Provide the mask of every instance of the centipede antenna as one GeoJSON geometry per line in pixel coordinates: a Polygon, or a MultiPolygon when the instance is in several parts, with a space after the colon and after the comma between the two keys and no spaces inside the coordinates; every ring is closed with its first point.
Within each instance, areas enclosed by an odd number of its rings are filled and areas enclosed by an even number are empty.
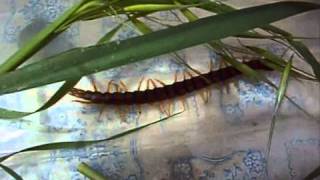
{"type": "Polygon", "coordinates": [[[88,101],[76,100],[72,100],[72,102],[75,102],[85,104],[94,104],[92,102],[88,101]]]}

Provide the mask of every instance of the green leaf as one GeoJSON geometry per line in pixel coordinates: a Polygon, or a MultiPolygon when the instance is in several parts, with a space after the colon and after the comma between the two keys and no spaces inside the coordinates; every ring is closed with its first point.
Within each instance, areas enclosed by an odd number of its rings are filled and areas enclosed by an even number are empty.
{"type": "Polygon", "coordinates": [[[166,4],[135,4],[137,5],[132,5],[124,7],[123,10],[126,12],[149,12],[160,11],[164,11],[178,9],[186,8],[190,7],[194,7],[198,5],[199,4],[188,5],[184,5],[166,4]]]}
{"type": "Polygon", "coordinates": [[[292,60],[293,56],[292,56],[284,70],[283,74],[282,75],[278,91],[277,92],[277,96],[275,104],[275,107],[271,123],[270,128],[268,140],[267,149],[267,159],[269,159],[270,152],[272,140],[274,129],[276,121],[276,117],[278,113],[280,107],[282,103],[284,96],[285,98],[285,93],[287,89],[289,76],[292,65],[292,60]]]}
{"type": "Polygon", "coordinates": [[[255,70],[245,64],[242,63],[224,54],[221,55],[223,59],[224,60],[241,72],[252,80],[257,82],[261,80],[268,82],[269,80],[265,77],[259,73],[255,70]]]}
{"type": "MultiPolygon", "coordinates": [[[[252,46],[246,46],[247,48],[261,56],[265,58],[266,58],[266,60],[262,59],[260,60],[267,64],[270,67],[279,71],[283,71],[284,67],[288,64],[287,63],[285,60],[269,51],[264,49],[252,46]]],[[[293,66],[290,67],[292,67],[291,72],[295,75],[302,78],[309,80],[316,80],[316,78],[312,75],[304,71],[293,66]]]]}
{"type": "Polygon", "coordinates": [[[16,180],[23,180],[23,178],[13,170],[10,168],[2,164],[0,164],[0,167],[6,172],[10,175],[16,180]]]}
{"type": "Polygon", "coordinates": [[[64,83],[62,86],[44,105],[35,111],[33,112],[22,112],[9,110],[1,108],[0,109],[0,118],[3,119],[16,119],[36,113],[46,109],[50,107],[60,100],[63,97],[75,86],[80,79],[75,79],[77,80],[70,80],[64,83]]]}
{"type": "Polygon", "coordinates": [[[107,180],[107,178],[105,177],[100,173],[92,169],[90,166],[83,162],[82,162],[78,165],[77,169],[78,171],[88,178],[94,180],[107,180]]]}
{"type": "Polygon", "coordinates": [[[291,40],[289,41],[292,46],[296,48],[295,49],[305,58],[303,58],[306,62],[310,64],[312,68],[315,75],[320,82],[320,64],[317,60],[309,50],[302,42],[298,41],[291,40]]]}
{"type": "Polygon", "coordinates": [[[86,75],[142,60],[159,55],[183,49],[192,46],[207,42],[210,40],[215,40],[238,34],[254,28],[259,27],[290,16],[307,11],[319,8],[320,6],[316,4],[299,2],[280,2],[271,4],[248,8],[220,15],[208,17],[202,19],[138,37],[133,38],[119,42],[114,42],[92,47],[75,49],[33,64],[26,66],[15,71],[6,74],[0,77],[0,94],[4,94],[32,88],[51,83],[77,78],[86,75]]]}
{"type": "Polygon", "coordinates": [[[153,30],[149,27],[146,25],[141,21],[135,18],[132,18],[130,19],[131,21],[139,31],[143,34],[148,34],[153,32],[153,30]]]}
{"type": "Polygon", "coordinates": [[[43,47],[46,43],[57,35],[58,34],[54,34],[56,30],[68,20],[73,14],[75,12],[82,6],[85,0],[80,3],[79,3],[68,10],[61,16],[59,18],[49,25],[30,40],[20,49],[15,53],[7,60],[6,59],[5,63],[0,66],[0,75],[6,72],[11,71],[15,69],[29,58],[35,53],[43,47]]]}
{"type": "MultiPolygon", "coordinates": [[[[41,107],[33,112],[22,112],[9,110],[1,108],[0,109],[0,119],[17,119],[26,116],[45,110],[53,105],[66,95],[80,80],[80,78],[72,80],[70,80],[66,81],[52,97],[41,107]]],[[[124,24],[120,24],[110,31],[104,36],[99,40],[97,44],[101,44],[109,42],[110,40],[118,31],[123,25],[124,24]]]]}
{"type": "Polygon", "coordinates": [[[98,143],[106,141],[113,140],[138,131],[163,121],[167,120],[172,117],[176,116],[182,113],[183,112],[178,112],[168,117],[148,123],[140,125],[140,126],[128,129],[120,133],[116,134],[104,139],[98,140],[77,141],[73,142],[60,142],[45,144],[32,147],[21,150],[2,157],[0,159],[0,163],[14,155],[24,152],[35,151],[53,150],[60,149],[65,149],[80,148],[84,147],[98,143]]]}
{"type": "MultiPolygon", "coordinates": [[[[266,31],[282,35],[292,47],[294,47],[305,59],[310,65],[319,81],[320,81],[320,64],[308,49],[303,43],[298,41],[294,41],[294,38],[291,33],[288,32],[282,29],[272,25],[265,25],[260,28],[266,31]]],[[[212,2],[204,6],[200,6],[201,8],[218,14],[231,12],[236,10],[236,8],[234,8],[228,5],[221,2],[212,2]]],[[[194,0],[192,3],[200,3],[207,2],[207,0],[194,0]]],[[[184,4],[188,4],[191,3],[191,2],[185,0],[181,0],[184,4]]],[[[289,3],[291,2],[286,2],[289,3]]]]}

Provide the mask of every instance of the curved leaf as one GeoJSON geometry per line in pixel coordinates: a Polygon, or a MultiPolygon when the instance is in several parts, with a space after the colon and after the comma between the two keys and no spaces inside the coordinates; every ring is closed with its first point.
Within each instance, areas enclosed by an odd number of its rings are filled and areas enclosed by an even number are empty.
{"type": "Polygon", "coordinates": [[[1,168],[10,175],[16,180],[23,180],[23,178],[13,170],[10,168],[2,164],[0,164],[0,168],[1,168]]]}
{"type": "Polygon", "coordinates": [[[90,179],[97,180],[106,180],[109,179],[105,177],[100,173],[94,170],[88,165],[85,163],[83,162],[78,165],[77,170],[85,176],[90,179]]]}
{"type": "Polygon", "coordinates": [[[98,140],[75,141],[73,142],[60,142],[44,144],[24,149],[4,156],[0,157],[0,163],[4,161],[12,156],[23,152],[36,151],[52,150],[61,149],[81,148],[84,147],[101,142],[112,140],[119,138],[124,136],[138,131],[163,121],[167,120],[172,117],[176,116],[182,113],[181,111],[170,116],[148,123],[143,124],[137,127],[131,128],[117,134],[111,136],[107,138],[98,140]]]}
{"type": "Polygon", "coordinates": [[[114,42],[93,47],[75,49],[33,64],[24,67],[13,72],[8,73],[0,77],[0,94],[4,94],[18,91],[60,81],[72,79],[119,66],[143,60],[148,58],[183,49],[188,47],[234,35],[254,28],[259,27],[296,14],[311,10],[318,9],[320,6],[312,3],[294,2],[282,2],[253,7],[227,13],[220,15],[207,17],[199,20],[134,38],[118,42],[114,42]]]}

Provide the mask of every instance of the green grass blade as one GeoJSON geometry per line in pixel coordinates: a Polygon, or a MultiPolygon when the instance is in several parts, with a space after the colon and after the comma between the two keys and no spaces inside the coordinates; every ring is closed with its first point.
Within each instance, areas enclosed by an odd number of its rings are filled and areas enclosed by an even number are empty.
{"type": "Polygon", "coordinates": [[[75,79],[77,80],[70,80],[64,83],[62,86],[45,104],[35,111],[33,112],[22,112],[9,110],[1,108],[0,109],[0,119],[16,119],[36,113],[46,109],[50,107],[60,100],[63,97],[75,86],[80,79],[75,79]]]}
{"type": "Polygon", "coordinates": [[[105,35],[99,40],[97,44],[102,44],[110,42],[111,40],[118,31],[123,27],[123,23],[120,24],[114,28],[105,35]]]}
{"type": "Polygon", "coordinates": [[[291,40],[289,41],[292,46],[304,57],[303,59],[308,63],[309,63],[312,68],[315,75],[320,82],[320,64],[317,60],[309,50],[302,42],[298,41],[295,41],[291,40]]]}
{"type": "Polygon", "coordinates": [[[153,32],[153,30],[141,21],[135,18],[132,18],[130,19],[131,21],[138,30],[143,34],[148,34],[153,32]]]}
{"type": "MultiPolygon", "coordinates": [[[[285,66],[287,65],[287,62],[285,60],[269,51],[264,49],[252,46],[246,46],[247,48],[256,53],[262,57],[266,58],[266,60],[261,60],[264,62],[268,63],[267,65],[271,66],[270,67],[279,71],[283,71],[285,66]],[[269,61],[270,61],[270,63],[266,62],[269,61]]],[[[304,71],[293,66],[290,66],[293,68],[291,69],[292,75],[309,80],[316,80],[316,77],[315,77],[311,74],[304,71]]]]}
{"type": "Polygon", "coordinates": [[[303,179],[305,180],[313,180],[318,177],[320,176],[320,166],[318,167],[314,170],[308,175],[303,179]]]}
{"type": "Polygon", "coordinates": [[[85,0],[84,0],[68,10],[61,16],[56,20],[41,31],[29,41],[20,49],[15,53],[7,60],[0,67],[0,74],[2,74],[6,72],[11,71],[15,69],[29,58],[35,53],[39,50],[51,39],[55,37],[54,33],[65,22],[72,16],[74,12],[78,10],[83,4],[85,0]]]}
{"type": "Polygon", "coordinates": [[[291,58],[284,70],[283,75],[282,75],[279,88],[277,92],[277,96],[274,110],[271,123],[270,128],[268,139],[267,148],[267,160],[269,159],[271,146],[274,129],[278,112],[281,105],[284,97],[285,97],[285,93],[288,85],[288,82],[290,71],[292,64],[292,58],[291,58]]]}
{"type": "MultiPolygon", "coordinates": [[[[45,110],[53,105],[66,95],[75,85],[79,82],[80,78],[76,78],[78,79],[70,80],[69,80],[63,84],[55,94],[41,107],[33,112],[22,112],[9,110],[1,108],[0,109],[0,119],[17,119],[45,110]]],[[[119,30],[123,25],[124,24],[120,24],[117,26],[100,39],[97,44],[101,44],[109,42],[111,39],[119,30]]]]}
{"type": "MultiPolygon", "coordinates": [[[[320,64],[308,49],[303,43],[298,41],[294,41],[294,38],[291,33],[288,32],[282,29],[272,25],[268,25],[264,26],[261,26],[261,30],[262,29],[266,31],[278,34],[284,37],[293,48],[301,54],[308,63],[309,63],[313,70],[318,80],[320,81],[320,64]]],[[[237,9],[221,2],[212,2],[204,6],[200,6],[201,8],[218,14],[230,12],[234,11],[237,9]]],[[[207,2],[207,0],[196,0],[192,2],[195,3],[200,3],[207,2]]],[[[185,4],[191,3],[185,0],[180,0],[185,4]]],[[[286,2],[289,3],[291,2],[286,2]]]]}
{"type": "Polygon", "coordinates": [[[126,12],[149,12],[162,11],[166,11],[170,10],[186,8],[191,7],[199,6],[199,4],[188,5],[184,5],[166,4],[135,4],[137,5],[132,5],[124,7],[123,10],[126,12]]]}
{"type": "Polygon", "coordinates": [[[23,178],[13,170],[10,168],[2,164],[0,164],[0,167],[6,172],[10,175],[16,180],[23,180],[23,178]]]}
{"type": "Polygon", "coordinates": [[[153,121],[153,122],[140,125],[140,126],[128,129],[120,133],[116,134],[104,139],[98,140],[77,141],[73,142],[61,142],[45,144],[32,147],[21,150],[2,157],[0,159],[0,163],[14,155],[24,152],[35,151],[53,150],[60,149],[72,149],[85,147],[91,145],[102,142],[116,139],[130,134],[146,128],[150,126],[164,121],[169,119],[170,118],[178,115],[182,113],[183,112],[179,112],[167,117],[163,118],[159,120],[153,121]]]}
{"type": "Polygon", "coordinates": [[[94,180],[106,180],[109,179],[105,177],[100,173],[92,169],[90,166],[83,162],[82,162],[78,165],[77,169],[79,172],[88,178],[94,180]]]}
{"type": "Polygon", "coordinates": [[[75,49],[30,65],[4,75],[0,77],[0,94],[4,94],[14,92],[64,80],[72,79],[97,72],[142,60],[167,53],[183,49],[192,46],[207,42],[210,40],[216,40],[237,34],[293,15],[307,11],[319,8],[320,6],[312,3],[294,2],[280,2],[271,4],[248,8],[202,19],[145,35],[118,42],[114,42],[92,47],[75,49]]]}

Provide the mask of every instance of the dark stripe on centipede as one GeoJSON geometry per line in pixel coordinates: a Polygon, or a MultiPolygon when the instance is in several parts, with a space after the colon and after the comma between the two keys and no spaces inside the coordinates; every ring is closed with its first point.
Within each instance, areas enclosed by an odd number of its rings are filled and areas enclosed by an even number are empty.
{"type": "MultiPolygon", "coordinates": [[[[118,92],[112,93],[102,93],[98,92],[86,91],[78,89],[74,89],[70,94],[79,98],[91,101],[93,103],[98,103],[120,105],[125,104],[129,105],[138,104],[151,103],[167,99],[171,99],[180,96],[184,95],[187,93],[204,88],[214,83],[226,81],[227,80],[241,74],[238,70],[230,66],[216,71],[213,71],[194,77],[162,87],[140,91],[128,92],[122,93],[118,92]]],[[[265,70],[273,70],[268,67],[264,65],[259,61],[254,60],[256,61],[245,62],[245,64],[254,69],[265,70]]]]}

